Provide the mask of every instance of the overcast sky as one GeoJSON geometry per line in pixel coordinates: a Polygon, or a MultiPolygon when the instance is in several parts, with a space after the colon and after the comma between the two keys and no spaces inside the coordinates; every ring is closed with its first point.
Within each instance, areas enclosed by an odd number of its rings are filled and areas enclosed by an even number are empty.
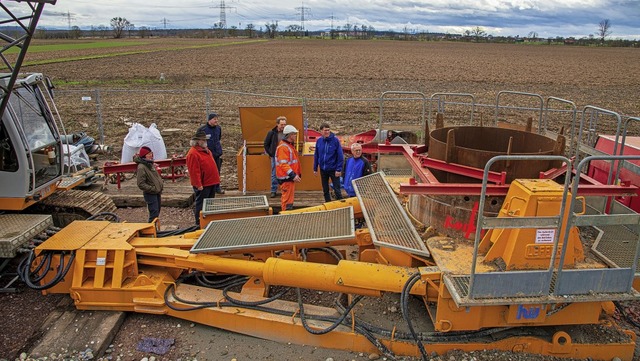
{"type": "MultiPolygon", "coordinates": [[[[346,24],[372,26],[377,30],[386,30],[420,32],[462,33],[466,30],[479,26],[492,36],[525,36],[534,31],[541,37],[583,37],[598,33],[598,23],[604,19],[609,19],[611,24],[611,38],[640,39],[640,0],[371,0],[309,0],[301,1],[279,0],[224,0],[227,27],[235,26],[244,29],[250,22],[258,29],[274,21],[278,22],[280,31],[291,25],[301,25],[304,12],[304,27],[309,30],[316,30],[342,27],[346,24]]],[[[67,28],[69,24],[83,28],[101,25],[109,26],[112,17],[124,17],[137,27],[145,26],[153,29],[172,28],[210,28],[220,21],[221,0],[188,0],[151,2],[144,0],[58,0],[56,6],[47,5],[40,22],[41,26],[49,28],[67,28]]]]}

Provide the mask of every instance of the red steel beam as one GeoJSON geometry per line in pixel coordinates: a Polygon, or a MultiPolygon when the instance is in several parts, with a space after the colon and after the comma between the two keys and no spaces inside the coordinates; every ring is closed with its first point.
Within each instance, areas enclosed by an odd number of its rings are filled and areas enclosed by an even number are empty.
{"type": "MultiPolygon", "coordinates": [[[[427,167],[476,179],[482,180],[484,175],[484,170],[477,168],[454,163],[448,163],[441,160],[425,157],[421,157],[421,166],[427,167]]],[[[489,171],[488,176],[488,181],[497,184],[506,184],[506,172],[499,172],[489,171]]]]}
{"type": "MultiPolygon", "coordinates": [[[[137,169],[137,163],[133,162],[128,163],[110,164],[103,166],[103,173],[106,175],[117,173],[134,173],[137,169]]],[[[178,158],[174,158],[162,160],[154,160],[154,164],[155,164],[162,169],[171,167],[186,166],[186,157],[180,157],[178,158]]]]}
{"type": "MultiPolygon", "coordinates": [[[[117,188],[120,189],[120,173],[134,173],[137,169],[137,163],[133,162],[128,163],[108,164],[104,164],[102,172],[106,175],[117,174],[117,188]]],[[[170,178],[173,182],[177,178],[184,176],[184,174],[175,174],[175,167],[186,166],[186,157],[175,157],[170,159],[158,160],[154,160],[154,164],[160,169],[171,168],[171,175],[162,178],[170,178]]]]}

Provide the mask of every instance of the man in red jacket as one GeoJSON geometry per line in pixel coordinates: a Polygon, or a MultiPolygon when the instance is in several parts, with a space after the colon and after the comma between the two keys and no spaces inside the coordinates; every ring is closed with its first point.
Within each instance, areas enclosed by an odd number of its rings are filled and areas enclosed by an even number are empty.
{"type": "Polygon", "coordinates": [[[219,172],[211,152],[207,146],[207,138],[204,131],[198,130],[192,138],[190,143],[191,147],[188,152],[186,158],[187,168],[189,173],[190,181],[195,193],[195,205],[194,212],[196,225],[200,225],[200,213],[205,198],[215,198],[215,192],[216,186],[220,184],[220,179],[219,172]]]}

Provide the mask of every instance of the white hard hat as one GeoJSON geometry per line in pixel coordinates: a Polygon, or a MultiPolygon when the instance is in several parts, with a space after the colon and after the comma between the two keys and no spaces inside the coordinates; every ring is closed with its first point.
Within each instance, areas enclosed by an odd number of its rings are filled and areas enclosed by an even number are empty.
{"type": "Polygon", "coordinates": [[[286,125],[283,130],[283,133],[285,136],[292,133],[298,133],[298,130],[292,125],[286,125]]]}

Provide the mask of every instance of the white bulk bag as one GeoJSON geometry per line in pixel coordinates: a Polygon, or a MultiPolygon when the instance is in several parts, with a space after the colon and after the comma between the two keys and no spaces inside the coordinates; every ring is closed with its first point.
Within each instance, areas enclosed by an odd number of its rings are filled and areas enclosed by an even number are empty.
{"type": "Polygon", "coordinates": [[[144,135],[147,130],[143,125],[137,123],[133,123],[129,129],[129,133],[125,136],[122,151],[121,159],[121,163],[128,163],[133,161],[133,156],[138,152],[140,147],[143,146],[143,141],[144,135]]]}
{"type": "Polygon", "coordinates": [[[167,159],[167,154],[165,145],[162,136],[155,123],[152,123],[146,131],[143,136],[143,145],[147,146],[153,151],[155,160],[162,160],[167,159]]]}

